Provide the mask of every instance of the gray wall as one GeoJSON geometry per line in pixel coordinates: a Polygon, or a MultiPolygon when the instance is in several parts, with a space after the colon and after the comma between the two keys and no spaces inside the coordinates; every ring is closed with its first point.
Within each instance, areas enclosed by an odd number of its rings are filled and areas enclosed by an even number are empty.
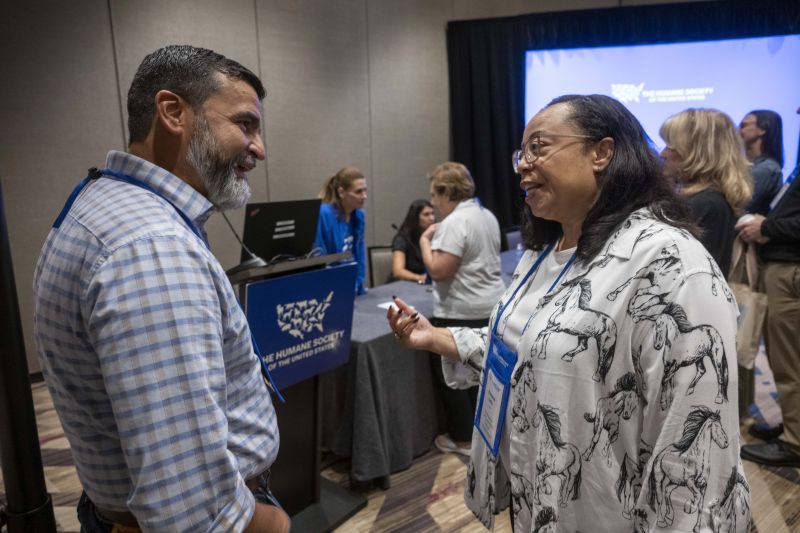
{"type": "MultiPolygon", "coordinates": [[[[620,2],[609,0],[169,0],[73,0],[65,2],[11,0],[0,8],[0,64],[5,69],[0,89],[0,170],[30,371],[39,370],[32,334],[31,282],[36,257],[51,224],[73,186],[85,175],[87,167],[103,165],[106,150],[126,147],[125,97],[135,69],[145,54],[165,44],[184,43],[208,47],[243,63],[261,76],[269,93],[264,104],[264,132],[268,158],[250,175],[254,202],[316,197],[324,178],[348,163],[362,168],[369,179],[367,244],[389,244],[393,234],[390,224],[399,223],[410,201],[427,195],[426,172],[449,156],[448,99],[445,29],[447,20],[496,17],[543,11],[617,6],[620,2]]],[[[213,217],[208,228],[213,250],[226,268],[237,263],[238,246],[220,217],[213,217]]],[[[232,222],[241,228],[242,212],[233,213],[232,222]]],[[[624,1],[624,5],[655,3],[651,0],[624,1]]]]}

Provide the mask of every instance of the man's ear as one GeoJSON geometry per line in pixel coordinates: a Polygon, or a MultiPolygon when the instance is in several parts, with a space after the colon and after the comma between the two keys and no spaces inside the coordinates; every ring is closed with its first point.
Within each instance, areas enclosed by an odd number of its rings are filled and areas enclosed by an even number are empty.
{"type": "Polygon", "coordinates": [[[176,94],[167,90],[161,90],[156,93],[155,98],[156,122],[163,128],[170,133],[178,135],[185,131],[190,125],[188,118],[190,107],[186,101],[176,94]]]}
{"type": "Polygon", "coordinates": [[[613,157],[615,149],[614,139],[610,137],[605,137],[596,143],[594,151],[593,166],[593,170],[597,173],[602,172],[610,163],[613,157]]]}

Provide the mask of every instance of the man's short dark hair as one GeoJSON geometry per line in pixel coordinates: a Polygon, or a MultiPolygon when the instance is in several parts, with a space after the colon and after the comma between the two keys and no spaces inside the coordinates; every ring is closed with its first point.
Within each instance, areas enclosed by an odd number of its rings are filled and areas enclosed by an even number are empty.
{"type": "Polygon", "coordinates": [[[197,111],[207,99],[221,88],[215,73],[223,74],[230,79],[245,81],[254,89],[260,100],[266,95],[265,90],[259,78],[251,71],[237,62],[227,58],[211,50],[187,45],[170,45],[157,50],[146,56],[137,70],[128,93],[128,126],[130,143],[144,140],[150,130],[155,112],[155,94],[161,90],[170,90],[182,98],[197,111]]]}

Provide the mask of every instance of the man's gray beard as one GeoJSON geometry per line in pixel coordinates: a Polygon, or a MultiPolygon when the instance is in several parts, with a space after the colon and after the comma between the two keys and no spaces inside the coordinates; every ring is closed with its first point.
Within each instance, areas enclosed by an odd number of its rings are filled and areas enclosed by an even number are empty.
{"type": "Polygon", "coordinates": [[[237,164],[246,162],[252,159],[252,155],[240,156],[230,160],[225,160],[220,153],[219,144],[213,135],[203,114],[198,112],[192,137],[189,143],[187,158],[190,164],[196,169],[206,188],[207,199],[221,211],[239,208],[245,206],[251,194],[248,182],[237,178],[235,172],[235,168],[237,164]]]}

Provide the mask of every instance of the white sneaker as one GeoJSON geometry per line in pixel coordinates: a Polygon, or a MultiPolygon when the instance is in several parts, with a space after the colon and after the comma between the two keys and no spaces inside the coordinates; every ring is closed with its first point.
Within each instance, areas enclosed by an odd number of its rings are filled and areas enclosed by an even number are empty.
{"type": "Polygon", "coordinates": [[[455,453],[467,456],[471,456],[471,446],[465,447],[460,447],[452,440],[448,434],[442,434],[435,437],[434,444],[436,448],[445,453],[455,453]]]}

